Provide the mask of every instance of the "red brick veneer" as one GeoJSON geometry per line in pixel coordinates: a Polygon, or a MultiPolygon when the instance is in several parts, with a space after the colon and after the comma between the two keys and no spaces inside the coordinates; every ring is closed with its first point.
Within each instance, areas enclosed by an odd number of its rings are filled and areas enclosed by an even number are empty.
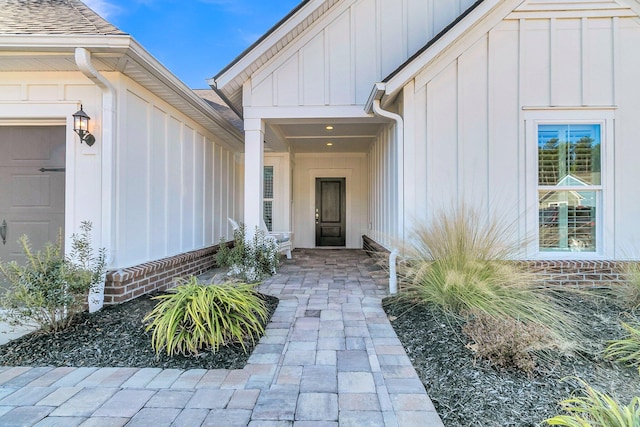
{"type": "Polygon", "coordinates": [[[106,276],[104,301],[105,305],[121,303],[156,290],[165,290],[173,286],[176,278],[200,274],[216,266],[215,255],[218,249],[218,245],[213,246],[134,266],[108,272],[106,276]]]}
{"type": "MultiPolygon", "coordinates": [[[[601,286],[624,281],[623,273],[627,263],[620,261],[578,260],[527,260],[517,262],[540,275],[544,283],[548,285],[576,285],[601,286]]],[[[388,250],[367,236],[363,234],[363,247],[370,255],[376,257],[385,267],[388,254],[388,250]]]]}

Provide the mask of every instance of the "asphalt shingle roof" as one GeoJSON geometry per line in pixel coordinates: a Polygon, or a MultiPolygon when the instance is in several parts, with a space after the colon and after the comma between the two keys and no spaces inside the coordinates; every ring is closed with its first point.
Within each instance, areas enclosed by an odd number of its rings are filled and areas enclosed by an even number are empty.
{"type": "Polygon", "coordinates": [[[79,0],[0,0],[0,35],[7,35],[45,34],[56,35],[125,35],[125,33],[105,20],[79,0]]]}

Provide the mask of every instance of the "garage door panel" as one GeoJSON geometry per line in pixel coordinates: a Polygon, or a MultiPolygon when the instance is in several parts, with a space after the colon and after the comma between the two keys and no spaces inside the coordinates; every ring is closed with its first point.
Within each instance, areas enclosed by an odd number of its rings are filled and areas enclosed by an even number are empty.
{"type": "Polygon", "coordinates": [[[65,160],[66,130],[64,126],[0,126],[0,195],[0,224],[5,220],[7,224],[6,243],[0,242],[0,258],[6,261],[23,261],[21,248],[17,241],[24,234],[28,235],[34,250],[42,248],[46,242],[57,240],[60,231],[64,225],[65,185],[65,160]],[[57,170],[41,172],[40,168],[57,170]]]}

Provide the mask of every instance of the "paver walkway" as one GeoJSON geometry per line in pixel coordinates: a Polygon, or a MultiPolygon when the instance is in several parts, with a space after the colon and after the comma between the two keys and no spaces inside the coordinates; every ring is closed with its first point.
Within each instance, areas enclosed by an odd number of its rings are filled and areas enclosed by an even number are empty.
{"type": "Polygon", "coordinates": [[[355,250],[296,250],[293,259],[285,262],[278,274],[261,285],[261,291],[279,297],[280,303],[246,367],[240,370],[184,370],[149,368],[100,368],[0,367],[0,426],[189,426],[312,427],[347,426],[422,427],[443,425],[381,307],[381,300],[386,294],[386,280],[373,278],[374,265],[364,252],[355,250]]]}

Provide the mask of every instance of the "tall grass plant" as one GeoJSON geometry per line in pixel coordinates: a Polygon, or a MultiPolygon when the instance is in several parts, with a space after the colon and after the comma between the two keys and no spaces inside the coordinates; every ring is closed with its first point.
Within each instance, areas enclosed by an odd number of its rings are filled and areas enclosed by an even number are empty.
{"type": "Polygon", "coordinates": [[[404,295],[414,303],[429,304],[442,310],[446,314],[459,317],[469,313],[484,313],[495,318],[512,319],[522,322],[539,324],[558,334],[564,334],[568,329],[573,330],[573,324],[560,305],[555,302],[550,288],[541,286],[535,273],[524,268],[521,263],[513,262],[519,257],[521,244],[515,239],[510,227],[495,219],[483,217],[475,210],[461,203],[459,207],[437,213],[430,223],[417,227],[405,249],[406,259],[400,270],[403,280],[404,295]]]}

